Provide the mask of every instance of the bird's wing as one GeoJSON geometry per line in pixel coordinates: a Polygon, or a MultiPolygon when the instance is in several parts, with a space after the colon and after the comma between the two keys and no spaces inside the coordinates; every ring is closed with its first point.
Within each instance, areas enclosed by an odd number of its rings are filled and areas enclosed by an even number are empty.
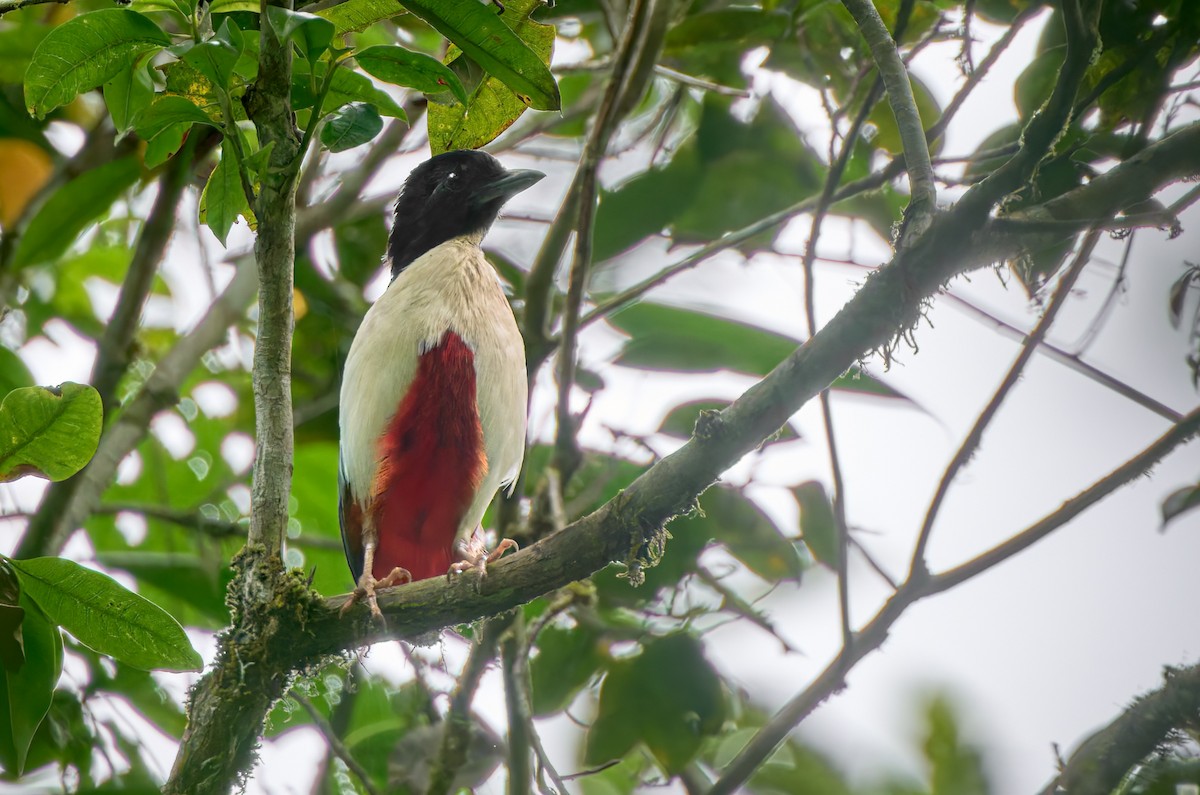
{"type": "Polygon", "coordinates": [[[352,499],[342,460],[339,452],[338,481],[338,514],[344,551],[355,582],[361,577],[363,566],[362,530],[362,508],[352,499]]]}

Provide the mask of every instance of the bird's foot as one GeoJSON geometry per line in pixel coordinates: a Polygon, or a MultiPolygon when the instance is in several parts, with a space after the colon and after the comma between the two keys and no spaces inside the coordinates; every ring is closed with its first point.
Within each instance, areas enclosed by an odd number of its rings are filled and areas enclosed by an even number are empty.
{"type": "Polygon", "coordinates": [[[500,558],[506,551],[519,549],[518,544],[511,539],[505,538],[500,540],[495,549],[489,553],[486,547],[482,532],[477,530],[470,539],[458,542],[455,546],[455,552],[459,560],[451,564],[447,572],[448,581],[453,574],[460,573],[473,569],[478,570],[481,578],[486,577],[486,565],[500,558]]]}
{"type": "Polygon", "coordinates": [[[383,623],[384,619],[377,602],[376,593],[377,589],[392,587],[413,581],[409,571],[400,567],[396,567],[382,579],[376,580],[369,571],[362,574],[354,591],[339,611],[339,617],[344,616],[354,604],[365,600],[368,605],[372,619],[383,623]]]}

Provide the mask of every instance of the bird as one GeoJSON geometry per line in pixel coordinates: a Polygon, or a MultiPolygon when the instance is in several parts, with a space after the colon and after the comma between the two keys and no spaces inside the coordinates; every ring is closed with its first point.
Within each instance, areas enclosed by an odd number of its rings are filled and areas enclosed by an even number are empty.
{"type": "Polygon", "coordinates": [[[382,621],[375,590],[422,579],[474,569],[486,576],[486,564],[517,545],[505,538],[489,553],[481,522],[489,503],[501,487],[514,488],[525,451],[528,384],[523,339],[498,277],[481,250],[481,242],[507,201],[546,176],[534,170],[508,170],[489,153],[460,149],[436,155],[411,170],[398,197],[386,255],[392,277],[388,287],[366,313],[348,351],[340,392],[339,517],[344,548],[356,586],[341,612],[365,600],[373,617],[382,621]]]}

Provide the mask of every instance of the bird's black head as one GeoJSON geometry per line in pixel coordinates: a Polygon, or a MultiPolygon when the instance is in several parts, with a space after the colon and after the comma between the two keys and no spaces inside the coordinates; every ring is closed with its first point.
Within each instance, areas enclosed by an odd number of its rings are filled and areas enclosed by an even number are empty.
{"type": "Polygon", "coordinates": [[[447,240],[466,235],[476,235],[481,239],[496,218],[502,205],[515,194],[529,187],[544,177],[541,172],[525,170],[506,170],[497,159],[486,153],[472,150],[459,150],[437,155],[415,168],[407,178],[396,203],[394,221],[388,247],[393,279],[419,256],[447,240]]]}

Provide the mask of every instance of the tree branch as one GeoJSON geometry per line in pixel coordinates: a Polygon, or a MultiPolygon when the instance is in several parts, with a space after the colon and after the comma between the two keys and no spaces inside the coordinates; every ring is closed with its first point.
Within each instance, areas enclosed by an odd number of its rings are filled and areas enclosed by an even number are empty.
{"type": "Polygon", "coordinates": [[[278,557],[287,522],[292,468],[293,427],[290,386],[293,313],[293,272],[295,245],[297,169],[300,147],[290,103],[292,63],[291,44],[280,40],[266,20],[268,4],[291,9],[291,0],[262,1],[258,78],[243,101],[250,119],[254,122],[262,147],[272,146],[269,168],[264,169],[254,212],[260,222],[254,248],[259,280],[258,328],[253,357],[253,387],[255,407],[256,451],[252,489],[252,510],[247,544],[278,557]]]}
{"type": "Polygon", "coordinates": [[[1148,756],[1168,742],[1174,732],[1186,729],[1200,730],[1200,664],[1180,669],[1167,668],[1164,672],[1164,686],[1140,696],[1123,712],[1107,725],[1086,738],[1071,755],[1057,777],[1043,791],[1043,795],[1064,792],[1069,794],[1110,792],[1115,790],[1127,773],[1148,756]]]}
{"type": "Polygon", "coordinates": [[[150,291],[161,260],[175,225],[176,212],[194,163],[200,131],[188,136],[182,148],[167,164],[159,180],[158,194],[144,225],[119,294],[116,306],[104,329],[92,373],[92,384],[101,396],[105,417],[110,416],[119,403],[116,392],[119,381],[128,368],[132,344],[143,308],[150,291]]]}
{"type": "MultiPolygon", "coordinates": [[[[874,349],[886,349],[918,319],[920,307],[956,275],[1017,254],[1023,240],[990,229],[962,203],[935,216],[931,229],[867,279],[858,292],[828,324],[728,407],[699,425],[695,437],[654,465],[602,507],[534,545],[494,563],[485,581],[464,577],[449,583],[438,577],[381,593],[379,603],[389,623],[386,629],[371,622],[366,607],[358,604],[343,618],[338,615],[348,596],[319,599],[307,589],[302,573],[283,575],[277,557],[256,564],[276,568],[281,587],[267,603],[238,605],[254,614],[236,617],[238,625],[261,628],[257,634],[231,632],[221,636],[218,663],[193,691],[191,718],[167,795],[223,795],[242,770],[248,769],[266,712],[283,691],[290,674],[332,655],[386,638],[408,638],[501,612],[590,575],[614,561],[626,561],[633,579],[664,542],[664,524],[694,505],[698,495],[850,366],[874,349]]],[[[887,629],[907,603],[951,584],[1012,554],[1006,549],[924,585],[902,587],[836,662],[835,674],[823,674],[800,699],[800,716],[840,683],[841,672],[883,641],[887,629]]],[[[1156,152],[1134,167],[1116,166],[1106,183],[1130,202],[1142,199],[1186,166],[1200,171],[1200,124],[1194,124],[1147,148],[1156,152]],[[1149,184],[1143,172],[1148,161],[1158,167],[1159,184],[1149,184]],[[1133,185],[1144,187],[1142,196],[1126,189],[1133,185]]],[[[1199,412],[1133,462],[1141,470],[1200,427],[1199,412]]],[[[1055,527],[1074,517],[1062,510],[1045,526],[1055,527]]],[[[772,729],[784,737],[794,723],[772,729]]],[[[735,776],[727,779],[725,792],[738,785],[735,776]]],[[[1138,473],[1122,471],[1127,480],[1138,473]]]]}
{"type": "Polygon", "coordinates": [[[907,234],[917,237],[928,228],[936,208],[936,187],[925,132],[916,104],[906,68],[891,37],[871,0],[841,0],[853,17],[869,47],[885,86],[901,139],[910,183],[911,199],[906,215],[907,234]]]}

